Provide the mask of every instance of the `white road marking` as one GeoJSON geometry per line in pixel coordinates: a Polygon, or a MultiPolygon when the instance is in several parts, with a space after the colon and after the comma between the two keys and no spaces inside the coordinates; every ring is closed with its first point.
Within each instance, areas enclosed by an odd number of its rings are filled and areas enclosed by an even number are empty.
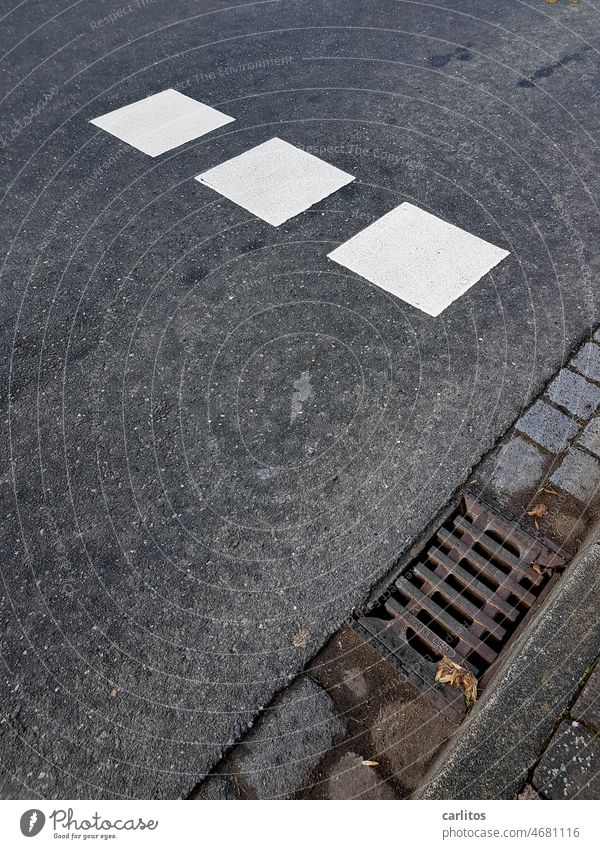
{"type": "Polygon", "coordinates": [[[275,137],[197,176],[196,180],[216,191],[273,226],[277,226],[302,212],[352,181],[355,177],[284,141],[275,137]]]}
{"type": "Polygon", "coordinates": [[[497,247],[409,203],[403,203],[373,223],[330,253],[327,257],[431,316],[437,316],[510,253],[497,247]]]}
{"type": "Polygon", "coordinates": [[[204,135],[235,120],[235,119],[220,112],[173,89],[168,89],[91,120],[92,124],[101,128],[144,153],[154,157],[204,135]]]}

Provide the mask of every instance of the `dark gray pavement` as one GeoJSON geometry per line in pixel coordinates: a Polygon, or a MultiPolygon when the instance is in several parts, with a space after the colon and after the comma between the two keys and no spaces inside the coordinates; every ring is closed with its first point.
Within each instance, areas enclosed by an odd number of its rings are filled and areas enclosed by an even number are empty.
{"type": "Polygon", "coordinates": [[[0,759],[3,797],[168,797],[186,794],[358,603],[598,321],[599,13],[589,4],[476,0],[421,2],[164,2],[124,5],[97,2],[2,5],[1,228],[6,255],[1,269],[3,452],[0,759]],[[510,251],[512,255],[435,320],[330,263],[325,255],[371,221],[407,200],[510,251]],[[357,176],[353,183],[277,229],[270,227],[194,181],[195,174],[276,135],[357,176]],[[170,86],[234,116],[236,123],[153,160],[89,124],[89,119],[170,86]],[[298,383],[308,371],[310,389],[298,414],[298,383]]]}

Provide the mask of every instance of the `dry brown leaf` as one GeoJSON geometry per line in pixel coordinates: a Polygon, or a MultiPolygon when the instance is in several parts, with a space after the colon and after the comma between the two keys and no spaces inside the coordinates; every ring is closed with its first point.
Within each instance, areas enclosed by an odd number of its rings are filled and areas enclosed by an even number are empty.
{"type": "Polygon", "coordinates": [[[527,513],[528,516],[536,518],[541,518],[545,517],[548,513],[548,508],[544,503],[539,503],[534,505],[532,509],[527,513]]]}
{"type": "Polygon", "coordinates": [[[470,710],[477,700],[477,680],[471,671],[460,665],[447,657],[443,657],[439,662],[436,671],[435,680],[439,682],[462,690],[464,694],[466,703],[467,709],[470,710]]]}
{"type": "Polygon", "coordinates": [[[362,765],[370,767],[376,767],[380,765],[378,761],[374,760],[362,760],[362,765]]]}
{"type": "Polygon", "coordinates": [[[308,644],[310,640],[310,632],[305,628],[303,628],[295,634],[293,638],[293,646],[296,648],[305,648],[308,644]]]}
{"type": "Polygon", "coordinates": [[[531,567],[534,572],[539,575],[552,575],[555,569],[559,569],[563,568],[561,564],[555,566],[551,565],[543,566],[534,562],[531,567]]]}
{"type": "Polygon", "coordinates": [[[112,688],[110,691],[110,697],[112,698],[116,698],[117,694],[117,690],[116,688],[112,688]]]}

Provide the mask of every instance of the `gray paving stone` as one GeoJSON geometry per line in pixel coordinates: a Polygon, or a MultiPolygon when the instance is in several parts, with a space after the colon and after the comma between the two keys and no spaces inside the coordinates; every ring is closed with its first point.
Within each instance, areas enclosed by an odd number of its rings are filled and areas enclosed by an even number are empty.
{"type": "Polygon", "coordinates": [[[600,485],[600,465],[595,458],[576,449],[572,448],[563,460],[561,464],[552,475],[550,479],[552,483],[581,501],[587,502],[596,494],[600,485]]]}
{"type": "Polygon", "coordinates": [[[578,438],[576,444],[584,447],[594,454],[600,457],[600,418],[593,418],[584,429],[578,438]]]}
{"type": "Polygon", "coordinates": [[[236,782],[247,791],[249,797],[258,799],[289,798],[310,782],[312,772],[328,751],[346,736],[346,724],[337,712],[333,702],[326,692],[310,678],[306,677],[293,684],[261,718],[255,727],[236,748],[227,763],[227,771],[237,775],[236,782]]]}
{"type": "Polygon", "coordinates": [[[558,728],[534,772],[533,785],[544,796],[549,799],[600,799],[600,737],[591,733],[575,722],[565,721],[558,728]]]}
{"type": "Polygon", "coordinates": [[[593,338],[595,341],[600,343],[600,329],[598,329],[594,334],[593,338]]]}
{"type": "Polygon", "coordinates": [[[566,409],[573,415],[585,420],[590,418],[600,405],[600,388],[587,380],[583,376],[565,368],[557,376],[548,387],[547,395],[554,403],[566,409]]]}
{"type": "Polygon", "coordinates": [[[585,344],[577,354],[570,360],[570,365],[578,371],[595,381],[600,381],[600,347],[591,342],[585,344]]]}
{"type": "Polygon", "coordinates": [[[600,663],[598,663],[594,671],[588,680],[584,688],[576,702],[571,712],[573,719],[584,722],[600,732],[600,663]]]}
{"type": "Polygon", "coordinates": [[[485,488],[498,494],[507,493],[511,494],[523,492],[536,487],[543,474],[546,459],[537,447],[527,442],[518,436],[513,436],[510,441],[501,446],[499,450],[486,459],[480,471],[480,479],[485,488]]]}
{"type": "Polygon", "coordinates": [[[577,423],[556,409],[538,399],[517,422],[515,426],[517,430],[527,435],[540,445],[553,453],[558,453],[568,447],[568,441],[577,434],[579,427],[577,423]]]}

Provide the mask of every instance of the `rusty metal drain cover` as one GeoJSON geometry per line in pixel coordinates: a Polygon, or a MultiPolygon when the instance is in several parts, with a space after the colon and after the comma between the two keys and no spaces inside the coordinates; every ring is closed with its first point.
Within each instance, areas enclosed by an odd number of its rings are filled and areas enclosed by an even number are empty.
{"type": "Polygon", "coordinates": [[[540,603],[553,579],[553,570],[564,566],[564,561],[553,544],[535,537],[518,526],[517,522],[499,514],[472,493],[467,493],[461,506],[438,530],[419,556],[410,561],[394,583],[356,619],[357,628],[366,633],[372,642],[434,701],[445,707],[454,699],[448,688],[434,683],[435,668],[444,655],[470,669],[482,684],[486,683],[500,654],[522,626],[526,618],[540,603]]]}

